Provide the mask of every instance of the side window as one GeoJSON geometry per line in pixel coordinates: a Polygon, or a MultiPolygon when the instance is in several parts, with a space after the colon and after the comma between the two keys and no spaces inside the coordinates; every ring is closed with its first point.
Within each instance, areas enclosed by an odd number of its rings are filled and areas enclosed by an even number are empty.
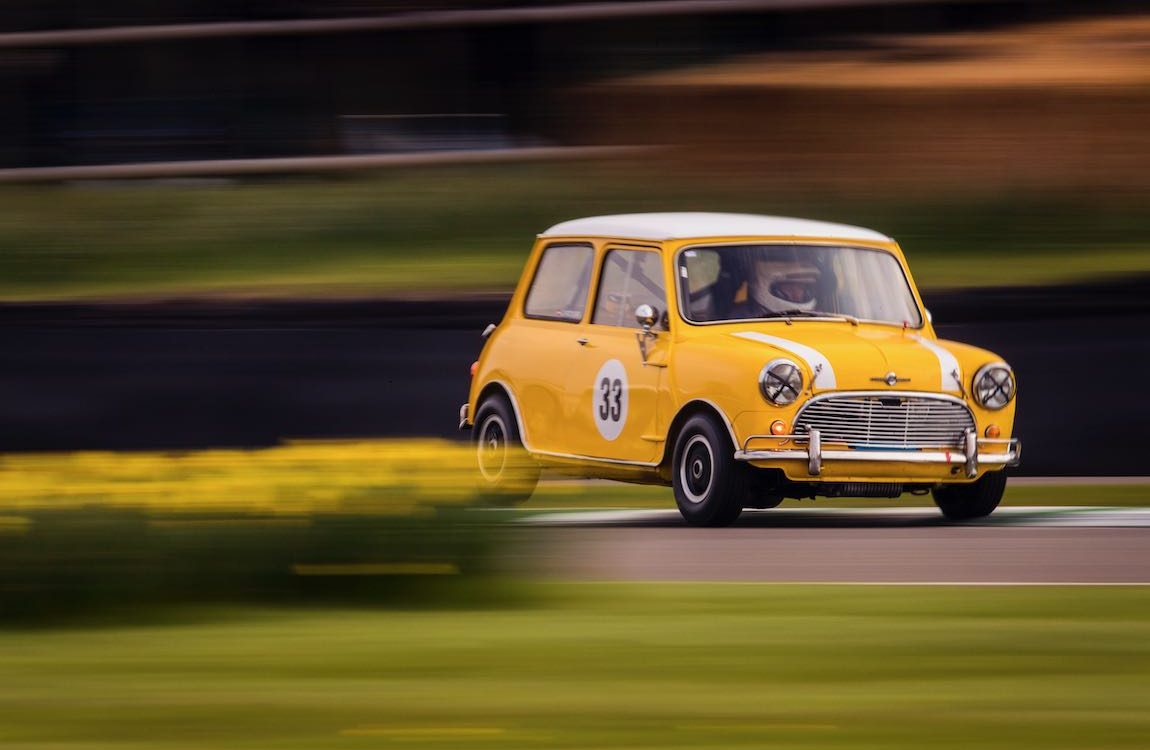
{"type": "Polygon", "coordinates": [[[611,250],[605,255],[592,323],[597,324],[633,328],[640,328],[635,318],[635,309],[644,304],[651,305],[658,313],[660,321],[655,328],[666,331],[666,319],[667,306],[664,288],[661,256],[653,251],[611,250]]]}
{"type": "Polygon", "coordinates": [[[525,302],[526,317],[575,322],[582,320],[589,290],[594,253],[589,245],[551,245],[545,249],[537,268],[525,302]]]}
{"type": "Polygon", "coordinates": [[[687,312],[688,320],[704,322],[716,319],[719,302],[716,297],[720,289],[721,266],[719,256],[715,250],[705,249],[687,249],[680,254],[678,271],[680,296],[680,309],[687,312]]]}

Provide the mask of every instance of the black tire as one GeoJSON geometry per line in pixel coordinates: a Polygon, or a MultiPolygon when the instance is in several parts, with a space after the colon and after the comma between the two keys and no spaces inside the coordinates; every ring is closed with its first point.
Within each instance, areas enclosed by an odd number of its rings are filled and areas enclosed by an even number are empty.
{"type": "Polygon", "coordinates": [[[984,517],[992,513],[1000,503],[1007,483],[1006,471],[987,472],[977,481],[967,484],[944,485],[933,490],[934,501],[946,518],[950,520],[963,520],[984,517]]]}
{"type": "Polygon", "coordinates": [[[503,394],[494,394],[484,398],[476,412],[473,429],[473,444],[476,449],[477,479],[480,496],[487,503],[502,506],[518,505],[530,498],[538,482],[540,471],[538,464],[530,457],[522,443],[514,413],[508,400],[503,394]]]}
{"type": "Polygon", "coordinates": [[[680,431],[676,439],[672,460],[672,483],[678,509],[688,524],[695,526],[726,526],[735,521],[740,514],[748,494],[750,476],[747,468],[734,460],[734,449],[723,426],[708,415],[700,414],[690,418],[680,431]]]}

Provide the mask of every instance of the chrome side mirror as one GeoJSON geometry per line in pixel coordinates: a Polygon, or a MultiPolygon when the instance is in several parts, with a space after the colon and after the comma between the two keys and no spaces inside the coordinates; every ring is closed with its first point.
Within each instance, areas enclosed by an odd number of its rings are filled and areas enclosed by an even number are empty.
{"type": "Polygon", "coordinates": [[[641,328],[646,331],[651,329],[658,322],[658,315],[656,310],[650,304],[640,304],[635,311],[635,317],[641,328]]]}
{"type": "Polygon", "coordinates": [[[657,333],[651,329],[659,321],[659,315],[656,309],[648,304],[640,304],[635,311],[635,319],[642,329],[637,335],[638,342],[643,362],[647,362],[649,352],[648,348],[651,341],[657,338],[657,333]]]}

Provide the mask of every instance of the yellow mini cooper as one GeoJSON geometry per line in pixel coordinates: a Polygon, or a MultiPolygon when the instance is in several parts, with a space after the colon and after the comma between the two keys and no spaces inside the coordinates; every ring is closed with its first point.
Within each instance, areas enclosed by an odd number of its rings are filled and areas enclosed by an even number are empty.
{"type": "Polygon", "coordinates": [[[474,367],[468,402],[461,407],[460,428],[472,428],[482,488],[507,502],[528,498],[543,466],[582,476],[671,485],[679,511],[691,525],[728,525],[746,508],[771,508],[787,497],[887,497],[930,492],[946,518],[965,519],[987,515],[997,507],[1006,486],[1005,468],[1019,463],[1020,443],[1012,434],[1017,382],[1010,367],[992,352],[937,338],[897,242],[877,232],[847,225],[769,216],[701,213],[655,213],[593,217],[560,223],[539,235],[503,321],[487,328],[483,352],[474,367]]]}

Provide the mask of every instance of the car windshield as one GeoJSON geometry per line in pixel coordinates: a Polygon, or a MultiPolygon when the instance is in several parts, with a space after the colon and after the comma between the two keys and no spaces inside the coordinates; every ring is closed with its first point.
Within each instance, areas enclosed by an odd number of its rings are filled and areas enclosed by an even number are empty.
{"type": "Polygon", "coordinates": [[[684,317],[690,322],[717,322],[753,319],[841,316],[919,328],[923,322],[908,282],[896,257],[887,252],[865,248],[792,244],[753,244],[689,248],[678,255],[680,308],[684,317]]]}

